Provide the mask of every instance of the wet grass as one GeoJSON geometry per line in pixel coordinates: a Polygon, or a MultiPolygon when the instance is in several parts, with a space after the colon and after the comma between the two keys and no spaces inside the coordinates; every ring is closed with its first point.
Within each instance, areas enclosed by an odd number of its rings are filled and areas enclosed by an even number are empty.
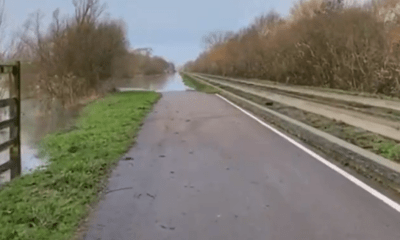
{"type": "Polygon", "coordinates": [[[67,131],[56,133],[46,136],[42,142],[42,154],[46,154],[49,158],[50,162],[46,169],[36,171],[31,174],[18,178],[2,187],[0,191],[0,240],[7,240],[17,239],[22,240],[30,240],[35,239],[48,240],[70,239],[78,227],[81,220],[88,214],[90,205],[96,202],[111,169],[120,158],[131,146],[144,118],[159,97],[155,92],[138,92],[136,93],[121,93],[109,96],[93,103],[85,108],[77,122],[76,127],[67,131]]]}
{"type": "Polygon", "coordinates": [[[214,94],[219,92],[218,90],[210,86],[197,81],[191,77],[188,76],[188,75],[181,73],[182,78],[185,85],[192,88],[196,90],[196,91],[203,92],[211,94],[214,94]]]}

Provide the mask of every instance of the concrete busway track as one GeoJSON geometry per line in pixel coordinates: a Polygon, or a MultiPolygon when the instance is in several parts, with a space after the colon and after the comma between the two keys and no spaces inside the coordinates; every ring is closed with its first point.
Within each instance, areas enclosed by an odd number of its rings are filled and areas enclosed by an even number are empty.
{"type": "Polygon", "coordinates": [[[239,90],[264,98],[303,110],[309,112],[313,113],[332,119],[343,122],[347,124],[367,130],[395,140],[400,141],[400,121],[396,121],[386,118],[366,114],[361,112],[320,103],[283,94],[279,94],[252,86],[244,86],[236,83],[223,81],[195,74],[193,75],[208,81],[239,90]]]}
{"type": "Polygon", "coordinates": [[[200,78],[188,73],[184,73],[193,77],[197,80],[214,87],[221,91],[221,95],[241,106],[261,116],[266,120],[272,122],[276,125],[290,134],[294,135],[307,144],[320,150],[346,166],[350,166],[362,175],[366,176],[386,185],[398,192],[400,188],[400,164],[385,158],[348,142],[330,134],[315,128],[283,114],[270,109],[263,105],[258,104],[250,100],[230,92],[217,86],[210,80],[205,81],[204,77],[200,78]],[[394,186],[390,185],[395,182],[394,186]]]}
{"type": "Polygon", "coordinates": [[[196,73],[196,75],[210,77],[216,79],[226,80],[243,84],[269,88],[297,94],[301,94],[323,98],[327,98],[333,100],[340,101],[344,101],[350,103],[355,103],[363,105],[368,107],[368,106],[387,109],[389,110],[400,111],[400,99],[381,99],[379,98],[354,95],[349,92],[340,92],[334,89],[327,89],[315,87],[296,86],[290,85],[286,85],[279,83],[269,81],[265,80],[251,79],[246,80],[226,77],[215,75],[205,74],[201,73],[196,73]]]}

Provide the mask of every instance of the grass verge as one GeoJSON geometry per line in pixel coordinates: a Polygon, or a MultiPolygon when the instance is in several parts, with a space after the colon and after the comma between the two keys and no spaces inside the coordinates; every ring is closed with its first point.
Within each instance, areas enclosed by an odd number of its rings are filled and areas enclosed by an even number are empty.
{"type": "Polygon", "coordinates": [[[211,94],[214,94],[219,92],[218,90],[208,85],[206,85],[198,81],[197,81],[191,77],[188,76],[188,75],[181,73],[182,78],[185,85],[192,88],[196,90],[196,91],[203,92],[211,94]]]}
{"type": "Polygon", "coordinates": [[[104,187],[103,183],[111,168],[128,149],[134,141],[134,137],[140,128],[142,122],[154,103],[158,100],[159,95],[152,92],[139,92],[137,93],[121,93],[112,95],[88,105],[83,111],[74,129],[67,131],[51,134],[45,137],[42,142],[42,153],[48,156],[50,163],[45,170],[38,170],[29,175],[18,178],[2,187],[0,191],[0,240],[7,240],[17,239],[22,240],[35,239],[48,240],[70,239],[79,225],[81,219],[89,213],[89,206],[97,200],[98,194],[104,187]]]}

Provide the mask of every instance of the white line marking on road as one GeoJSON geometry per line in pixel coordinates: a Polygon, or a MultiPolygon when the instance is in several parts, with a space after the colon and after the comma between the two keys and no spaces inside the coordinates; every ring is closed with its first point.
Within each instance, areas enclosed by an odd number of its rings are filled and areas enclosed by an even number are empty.
{"type": "Polygon", "coordinates": [[[368,185],[358,179],[332,163],[302,145],[293,139],[284,134],[273,127],[267,124],[252,114],[220,95],[218,93],[217,96],[255,120],[261,124],[277,134],[285,139],[311,156],[324,164],[333,170],[337,172],[366,191],[382,201],[400,213],[400,205],[396,202],[384,195],[368,185]]]}

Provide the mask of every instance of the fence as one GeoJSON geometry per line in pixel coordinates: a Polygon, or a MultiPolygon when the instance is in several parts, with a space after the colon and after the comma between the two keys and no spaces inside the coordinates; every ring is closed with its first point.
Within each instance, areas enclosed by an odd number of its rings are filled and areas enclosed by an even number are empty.
{"type": "Polygon", "coordinates": [[[8,161],[0,165],[0,175],[10,170],[10,180],[20,175],[21,173],[21,151],[20,142],[21,122],[20,118],[21,108],[21,89],[20,85],[21,81],[21,63],[19,62],[14,63],[16,64],[0,65],[0,74],[9,74],[9,97],[6,99],[0,99],[0,108],[4,108],[9,107],[9,118],[0,122],[0,130],[4,129],[9,128],[9,139],[5,141],[0,144],[0,152],[5,152],[3,151],[9,150],[9,157],[8,161]]]}

